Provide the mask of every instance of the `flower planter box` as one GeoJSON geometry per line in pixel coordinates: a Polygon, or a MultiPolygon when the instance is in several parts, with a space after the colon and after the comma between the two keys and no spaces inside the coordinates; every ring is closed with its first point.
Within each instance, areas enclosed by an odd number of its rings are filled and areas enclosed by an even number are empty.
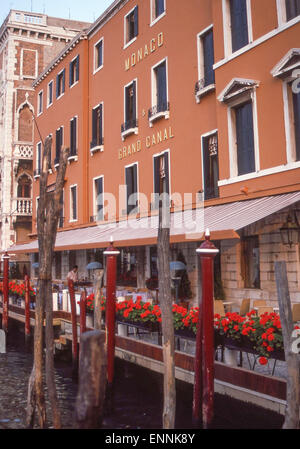
{"type": "Polygon", "coordinates": [[[175,336],[185,338],[194,340],[196,339],[196,335],[192,330],[188,329],[178,329],[173,332],[175,332],[175,336]]]}
{"type": "Polygon", "coordinates": [[[116,317],[116,321],[122,324],[123,323],[129,325],[127,326],[137,327],[141,329],[147,330],[149,332],[159,332],[160,330],[160,323],[156,322],[148,322],[134,321],[126,319],[125,318],[118,315],[116,317]]]}

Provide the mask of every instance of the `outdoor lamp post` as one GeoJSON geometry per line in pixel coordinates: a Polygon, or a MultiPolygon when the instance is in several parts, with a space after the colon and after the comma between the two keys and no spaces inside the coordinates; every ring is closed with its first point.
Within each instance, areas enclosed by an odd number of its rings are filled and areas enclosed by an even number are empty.
{"type": "Polygon", "coordinates": [[[300,226],[297,217],[296,213],[294,211],[294,221],[291,214],[288,214],[287,220],[284,224],[280,229],[281,240],[282,240],[283,245],[287,245],[291,247],[293,245],[298,243],[300,239],[300,226]]]}
{"type": "Polygon", "coordinates": [[[199,304],[199,313],[196,340],[195,373],[193,407],[193,418],[195,423],[200,423],[200,406],[202,401],[202,419],[204,428],[208,428],[212,422],[213,418],[214,380],[214,329],[213,318],[214,314],[213,305],[213,292],[214,288],[213,275],[213,260],[219,251],[210,240],[210,233],[207,228],[205,235],[205,240],[196,251],[201,260],[202,280],[202,299],[199,304]]]}
{"type": "Polygon", "coordinates": [[[8,308],[9,286],[9,261],[10,257],[6,251],[3,257],[3,307],[2,326],[3,330],[7,333],[8,329],[8,308]]]}
{"type": "Polygon", "coordinates": [[[107,389],[108,407],[111,412],[113,401],[113,390],[114,368],[115,342],[115,308],[116,286],[116,269],[117,255],[121,253],[113,245],[113,240],[111,236],[110,246],[102,253],[107,256],[106,263],[107,274],[106,275],[106,336],[107,358],[107,389]]]}

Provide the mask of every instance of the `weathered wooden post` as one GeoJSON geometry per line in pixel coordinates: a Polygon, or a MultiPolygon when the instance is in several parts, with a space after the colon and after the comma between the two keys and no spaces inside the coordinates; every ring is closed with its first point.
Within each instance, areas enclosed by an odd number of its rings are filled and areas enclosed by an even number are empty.
{"type": "Polygon", "coordinates": [[[287,380],[286,407],[285,420],[283,426],[284,429],[299,429],[300,384],[299,367],[299,355],[297,350],[293,353],[293,323],[291,305],[288,284],[286,265],[285,261],[275,261],[275,274],[278,298],[281,325],[283,338],[285,358],[287,365],[287,380]]]}
{"type": "Polygon", "coordinates": [[[200,263],[200,257],[198,260],[198,309],[199,307],[198,317],[196,339],[195,359],[194,364],[194,380],[193,403],[193,422],[195,426],[199,427],[202,423],[202,412],[203,390],[202,362],[203,352],[203,321],[202,298],[202,279],[200,263]]]}
{"type": "Polygon", "coordinates": [[[72,355],[73,371],[73,375],[76,376],[78,367],[78,342],[77,329],[76,308],[75,295],[74,286],[74,282],[70,279],[68,279],[68,286],[70,297],[71,310],[72,328],[72,355]]]}
{"type": "Polygon", "coordinates": [[[116,264],[117,256],[120,252],[113,246],[113,241],[111,236],[110,246],[104,251],[104,255],[107,256],[106,264],[107,268],[106,289],[106,337],[107,359],[107,390],[106,394],[108,411],[112,411],[113,405],[113,391],[114,369],[115,341],[115,308],[116,286],[116,264]]]}
{"type": "Polygon", "coordinates": [[[30,339],[30,291],[29,286],[30,288],[30,283],[29,276],[27,275],[25,275],[25,342],[28,343],[29,343],[30,339]]]}
{"type": "MultiPolygon", "coordinates": [[[[214,413],[214,329],[213,318],[214,314],[213,305],[213,292],[214,288],[213,271],[213,262],[214,258],[219,251],[210,240],[210,234],[207,228],[205,235],[205,240],[196,251],[200,255],[202,274],[202,306],[199,312],[200,326],[197,333],[202,331],[202,350],[196,349],[197,356],[202,355],[204,361],[198,360],[195,361],[195,368],[200,369],[202,364],[202,390],[197,383],[194,387],[194,392],[198,394],[202,391],[203,396],[202,409],[202,413],[203,427],[208,429],[212,422],[214,413]]],[[[197,410],[197,406],[200,402],[199,398],[194,398],[194,402],[195,406],[193,410],[195,421],[199,416],[199,410],[197,410]]],[[[197,339],[196,343],[201,344],[200,334],[197,339]]],[[[199,373],[195,377],[195,382],[199,382],[199,373]]]]}
{"type": "Polygon", "coordinates": [[[3,329],[7,334],[8,330],[8,311],[9,289],[9,258],[10,258],[7,252],[8,251],[6,251],[3,257],[3,306],[2,327],[3,329]]]}
{"type": "Polygon", "coordinates": [[[80,337],[85,331],[86,333],[86,293],[85,289],[81,292],[80,303],[80,337]]]}
{"type": "Polygon", "coordinates": [[[93,429],[101,427],[104,405],[104,401],[106,382],[106,357],[104,345],[105,336],[102,332],[95,330],[86,332],[81,336],[80,340],[79,375],[79,384],[75,410],[75,428],[86,429],[93,429]]]}

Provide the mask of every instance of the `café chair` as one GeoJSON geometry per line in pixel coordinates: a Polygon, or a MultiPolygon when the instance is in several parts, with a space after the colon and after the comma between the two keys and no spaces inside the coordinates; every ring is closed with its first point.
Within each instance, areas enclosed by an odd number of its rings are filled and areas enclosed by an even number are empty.
{"type": "Polygon", "coordinates": [[[218,314],[222,317],[225,316],[225,309],[222,300],[214,300],[214,314],[218,314]]]}
{"type": "Polygon", "coordinates": [[[239,315],[241,316],[245,316],[250,310],[250,298],[244,298],[241,303],[240,308],[239,315]]]}
{"type": "Polygon", "coordinates": [[[253,302],[253,306],[252,306],[253,308],[258,307],[262,307],[267,306],[267,304],[266,300],[254,300],[253,302]]]}
{"type": "Polygon", "coordinates": [[[295,303],[297,304],[293,304],[292,309],[292,316],[293,322],[299,322],[300,320],[300,303],[295,303]]]}
{"type": "Polygon", "coordinates": [[[257,313],[259,317],[265,313],[272,313],[274,312],[273,307],[265,306],[266,307],[261,306],[263,307],[258,307],[257,313]]]}

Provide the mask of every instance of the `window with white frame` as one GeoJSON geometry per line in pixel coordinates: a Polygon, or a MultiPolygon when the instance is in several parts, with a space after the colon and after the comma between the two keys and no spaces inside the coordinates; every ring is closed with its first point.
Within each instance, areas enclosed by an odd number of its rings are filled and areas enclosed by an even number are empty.
{"type": "Polygon", "coordinates": [[[169,167],[169,151],[166,151],[158,155],[153,156],[153,164],[154,186],[154,202],[152,208],[157,209],[159,206],[159,196],[163,193],[170,194],[170,190],[169,167]]]}
{"type": "Polygon", "coordinates": [[[55,166],[59,165],[61,151],[63,143],[63,126],[62,126],[56,130],[56,151],[55,155],[54,164],[55,166]]]}
{"type": "Polygon", "coordinates": [[[198,80],[195,87],[195,93],[197,101],[200,102],[200,97],[215,88],[215,75],[213,67],[214,61],[214,53],[213,32],[213,28],[211,25],[209,28],[198,34],[197,40],[198,54],[198,71],[199,75],[198,80]]]}
{"type": "Polygon", "coordinates": [[[59,73],[57,74],[56,81],[56,98],[58,98],[64,94],[65,90],[65,69],[64,69],[59,73]]]}
{"type": "Polygon", "coordinates": [[[62,190],[60,200],[59,207],[60,205],[59,213],[58,226],[59,228],[63,228],[64,224],[64,190],[62,190]]]}
{"type": "Polygon", "coordinates": [[[43,110],[43,91],[40,91],[38,95],[38,115],[42,114],[43,110]]]}
{"type": "Polygon", "coordinates": [[[284,0],[285,4],[285,11],[286,21],[289,21],[296,17],[300,15],[300,0],[284,0]]]}
{"type": "Polygon", "coordinates": [[[166,59],[161,62],[152,68],[152,106],[148,112],[148,117],[151,126],[153,121],[163,116],[166,118],[169,118],[169,104],[168,97],[167,74],[167,61],[166,59]]]}
{"type": "Polygon", "coordinates": [[[126,206],[127,214],[129,215],[132,211],[136,212],[137,211],[138,203],[138,172],[137,170],[138,166],[137,162],[126,167],[125,168],[125,172],[126,194],[126,206]]]}
{"type": "Polygon", "coordinates": [[[102,149],[104,143],[103,130],[103,103],[100,103],[99,105],[92,109],[92,140],[90,143],[90,149],[92,152],[97,150],[102,149]]]}
{"type": "Polygon", "coordinates": [[[125,120],[123,124],[121,125],[121,129],[122,137],[133,132],[137,133],[137,91],[136,87],[138,81],[134,80],[124,88],[124,116],[125,120]]]}
{"type": "Polygon", "coordinates": [[[216,131],[212,132],[212,133],[202,136],[202,158],[204,195],[204,199],[206,200],[218,197],[219,195],[218,183],[219,177],[218,149],[218,135],[216,131]]]}
{"type": "Polygon", "coordinates": [[[235,52],[249,44],[253,40],[252,33],[251,0],[223,0],[223,13],[225,54],[227,55],[235,52]]]}
{"type": "Polygon", "coordinates": [[[72,157],[72,159],[76,158],[77,154],[77,118],[75,115],[70,121],[70,146],[69,161],[72,157]]]}
{"type": "Polygon", "coordinates": [[[42,142],[38,142],[36,146],[36,168],[34,172],[34,177],[36,177],[40,176],[41,170],[41,166],[42,148],[42,142]]]}
{"type": "Polygon", "coordinates": [[[73,185],[71,186],[70,187],[70,221],[75,221],[78,219],[77,204],[77,185],[73,185]]]}
{"type": "Polygon", "coordinates": [[[124,44],[125,46],[130,43],[137,37],[138,33],[138,6],[135,6],[124,18],[124,44]]]}
{"type": "Polygon", "coordinates": [[[157,21],[165,12],[166,8],[166,0],[150,0],[151,20],[151,22],[157,21]]]}
{"type": "Polygon", "coordinates": [[[79,55],[78,55],[70,62],[69,67],[69,85],[70,87],[74,85],[75,83],[79,81],[79,55]]]}
{"type": "Polygon", "coordinates": [[[53,101],[53,80],[49,82],[48,87],[47,104],[48,108],[51,104],[52,106],[53,101]]]}
{"type": "Polygon", "coordinates": [[[258,134],[256,98],[256,89],[258,85],[254,80],[233,79],[219,96],[219,101],[224,102],[228,107],[229,146],[230,166],[230,178],[240,176],[259,171],[260,162],[259,161],[258,134]]]}
{"type": "Polygon", "coordinates": [[[94,72],[98,71],[99,70],[103,67],[104,57],[103,59],[104,53],[104,41],[102,37],[95,45],[94,48],[94,72]]]}
{"type": "Polygon", "coordinates": [[[101,176],[100,177],[94,178],[94,216],[92,221],[102,221],[104,218],[104,178],[105,177],[101,176]]]}
{"type": "Polygon", "coordinates": [[[287,164],[300,161],[300,50],[296,48],[290,50],[279,62],[272,70],[271,75],[283,83],[283,94],[284,114],[286,141],[287,164]]]}

